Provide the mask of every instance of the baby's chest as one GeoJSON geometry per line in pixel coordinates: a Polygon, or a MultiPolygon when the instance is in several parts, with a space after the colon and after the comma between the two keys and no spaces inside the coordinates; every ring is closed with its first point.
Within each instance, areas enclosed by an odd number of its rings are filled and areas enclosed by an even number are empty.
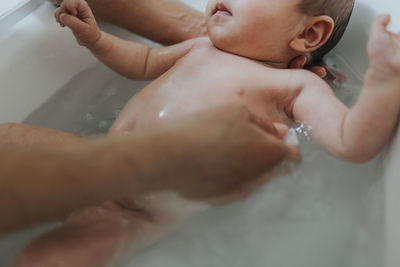
{"type": "MultiPolygon", "coordinates": [[[[265,76],[243,70],[221,69],[216,68],[212,71],[209,69],[203,72],[197,72],[196,76],[188,76],[185,83],[181,88],[191,88],[188,90],[180,91],[178,97],[174,97],[170,92],[169,97],[181,99],[178,103],[179,110],[196,110],[203,109],[225,105],[232,103],[236,103],[244,105],[253,113],[258,116],[276,121],[287,121],[286,108],[290,103],[293,98],[288,89],[282,84],[275,80],[268,81],[265,76]]],[[[171,99],[170,103],[174,101],[171,99]]]]}
{"type": "Polygon", "coordinates": [[[170,108],[170,110],[174,109],[178,113],[183,113],[200,110],[232,103],[239,103],[249,108],[252,112],[261,117],[265,118],[269,118],[275,121],[288,121],[286,107],[290,105],[294,96],[290,87],[284,70],[276,70],[256,62],[243,58],[224,53],[216,52],[214,50],[211,52],[204,52],[196,53],[187,57],[175,66],[160,82],[159,95],[170,108]]]}

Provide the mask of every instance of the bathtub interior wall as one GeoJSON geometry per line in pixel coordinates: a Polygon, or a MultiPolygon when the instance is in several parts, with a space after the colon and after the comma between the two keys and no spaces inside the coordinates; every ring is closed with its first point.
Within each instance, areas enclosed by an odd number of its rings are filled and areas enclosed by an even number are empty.
{"type": "MultiPolygon", "coordinates": [[[[385,207],[385,202],[398,203],[397,191],[393,187],[390,197],[385,192],[381,158],[363,166],[355,166],[336,159],[303,140],[303,153],[306,159],[295,173],[275,180],[247,201],[216,210],[212,210],[192,218],[183,229],[143,253],[126,265],[138,267],[179,266],[230,266],[337,267],[355,267],[398,266],[399,258],[392,244],[400,244],[400,236],[396,241],[395,207],[385,207]],[[384,240],[385,220],[390,220],[390,245],[384,240]],[[385,257],[388,264],[397,263],[397,265],[384,265],[385,257]],[[324,172],[322,176],[318,169],[324,172]]],[[[89,135],[105,133],[118,112],[128,98],[143,87],[146,83],[126,80],[101,65],[84,49],[77,46],[71,34],[58,28],[53,22],[51,5],[45,4],[33,14],[16,25],[5,35],[0,36],[0,59],[8,64],[0,66],[1,94],[8,97],[0,98],[0,106],[7,112],[0,113],[0,122],[9,121],[21,122],[25,117],[28,123],[89,135]]],[[[343,40],[327,59],[329,66],[345,69],[355,87],[362,78],[367,65],[365,47],[369,25],[374,15],[379,12],[400,10],[396,1],[386,0],[379,1],[365,0],[358,1],[351,24],[343,40]]],[[[27,241],[45,229],[37,229],[10,236],[0,241],[0,266],[11,266],[14,257],[27,241]]],[[[399,158],[397,145],[388,161],[391,176],[400,171],[392,162],[399,158]]],[[[198,9],[204,9],[206,1],[194,0],[183,0],[198,9]]],[[[129,38],[138,38],[112,27],[111,31],[129,38]]],[[[342,91],[344,99],[350,104],[355,95],[342,91]]],[[[396,17],[391,27],[395,28],[400,25],[396,17]]]]}
{"type": "Polygon", "coordinates": [[[0,54],[0,70],[1,92],[0,105],[2,108],[0,115],[0,122],[22,122],[30,113],[44,102],[75,75],[85,69],[95,61],[88,51],[76,45],[72,35],[67,31],[60,30],[54,20],[52,15],[54,8],[50,3],[46,3],[34,12],[13,26],[7,31],[0,34],[0,45],[1,49],[0,54]]]}
{"type": "MultiPolygon", "coordinates": [[[[388,28],[397,34],[400,30],[400,3],[395,0],[384,0],[380,1],[370,0],[356,0],[356,7],[349,27],[343,39],[335,49],[335,53],[347,61],[358,77],[363,78],[365,72],[368,66],[368,62],[365,45],[367,41],[370,25],[373,17],[377,15],[386,13],[391,14],[391,22],[388,28]]],[[[385,261],[384,263],[386,267],[395,267],[400,266],[400,258],[398,253],[400,250],[400,233],[399,229],[400,221],[400,214],[398,210],[400,183],[400,165],[398,164],[400,157],[400,128],[399,126],[389,147],[389,153],[385,155],[384,176],[384,185],[382,186],[384,207],[385,213],[384,218],[385,246],[384,257],[385,261]]],[[[369,216],[371,222],[376,215],[373,211],[369,216]]],[[[380,196],[376,195],[377,199],[380,196]]]]}
{"type": "Polygon", "coordinates": [[[10,13],[14,11],[14,10],[28,1],[31,1],[29,0],[2,0],[0,3],[0,19],[4,18],[6,16],[10,13]]]}

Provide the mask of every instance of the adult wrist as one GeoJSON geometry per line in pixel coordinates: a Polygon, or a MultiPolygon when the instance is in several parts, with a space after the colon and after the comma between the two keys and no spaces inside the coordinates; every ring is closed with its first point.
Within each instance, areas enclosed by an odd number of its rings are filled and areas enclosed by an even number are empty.
{"type": "Polygon", "coordinates": [[[169,164],[173,160],[170,160],[171,155],[166,156],[164,138],[155,133],[146,130],[146,133],[133,133],[125,136],[109,137],[94,144],[91,153],[103,170],[103,174],[108,177],[111,186],[121,195],[127,195],[140,194],[162,190],[167,187],[167,180],[169,164]]]}

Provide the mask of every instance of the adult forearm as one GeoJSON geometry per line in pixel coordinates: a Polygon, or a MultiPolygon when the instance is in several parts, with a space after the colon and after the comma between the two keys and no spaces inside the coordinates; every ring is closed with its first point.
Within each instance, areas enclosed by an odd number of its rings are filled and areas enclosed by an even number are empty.
{"type": "Polygon", "coordinates": [[[298,159],[298,152],[275,137],[277,131],[271,124],[256,118],[241,106],[232,105],[189,116],[184,119],[162,123],[156,127],[97,140],[82,140],[58,145],[54,143],[43,146],[13,146],[0,150],[0,211],[2,215],[0,222],[0,232],[15,229],[35,223],[57,219],[76,209],[129,195],[135,195],[164,190],[172,190],[189,199],[203,200],[233,200],[247,194],[270,178],[267,174],[286,158],[298,159]]]}
{"type": "Polygon", "coordinates": [[[177,0],[116,0],[112,1],[106,0],[87,0],[96,17],[107,21],[127,29],[133,32],[163,44],[172,44],[196,37],[202,36],[206,34],[205,21],[203,14],[189,7],[177,0]]]}
{"type": "Polygon", "coordinates": [[[140,182],[135,183],[135,156],[141,152],[139,147],[136,153],[131,151],[129,159],[123,152],[118,151],[121,147],[125,150],[126,144],[122,145],[105,140],[74,143],[62,146],[54,146],[50,149],[31,146],[27,148],[17,147],[0,151],[0,211],[2,215],[0,221],[0,232],[12,230],[33,224],[58,219],[77,209],[100,203],[107,200],[118,198],[125,195],[141,191],[140,182]]]}
{"type": "Polygon", "coordinates": [[[45,146],[55,144],[70,143],[74,143],[85,142],[85,139],[77,135],[71,133],[29,125],[14,123],[5,123],[0,125],[0,151],[5,149],[22,148],[26,148],[28,149],[33,146],[45,146]]]}

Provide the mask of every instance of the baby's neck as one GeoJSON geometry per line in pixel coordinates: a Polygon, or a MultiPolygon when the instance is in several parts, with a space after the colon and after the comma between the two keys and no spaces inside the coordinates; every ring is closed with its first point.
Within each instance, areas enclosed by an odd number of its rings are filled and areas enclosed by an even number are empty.
{"type": "Polygon", "coordinates": [[[289,63],[279,62],[265,61],[261,61],[265,64],[274,68],[281,69],[285,69],[289,68],[289,63]]]}
{"type": "MultiPolygon", "coordinates": [[[[264,60],[248,57],[244,57],[252,60],[257,61],[264,64],[269,66],[273,68],[282,69],[288,69],[290,60],[284,59],[283,59],[280,61],[274,61],[264,60]]],[[[243,57],[242,55],[230,52],[221,48],[216,47],[212,42],[210,39],[208,39],[209,43],[210,46],[220,51],[238,56],[243,57]]]]}

